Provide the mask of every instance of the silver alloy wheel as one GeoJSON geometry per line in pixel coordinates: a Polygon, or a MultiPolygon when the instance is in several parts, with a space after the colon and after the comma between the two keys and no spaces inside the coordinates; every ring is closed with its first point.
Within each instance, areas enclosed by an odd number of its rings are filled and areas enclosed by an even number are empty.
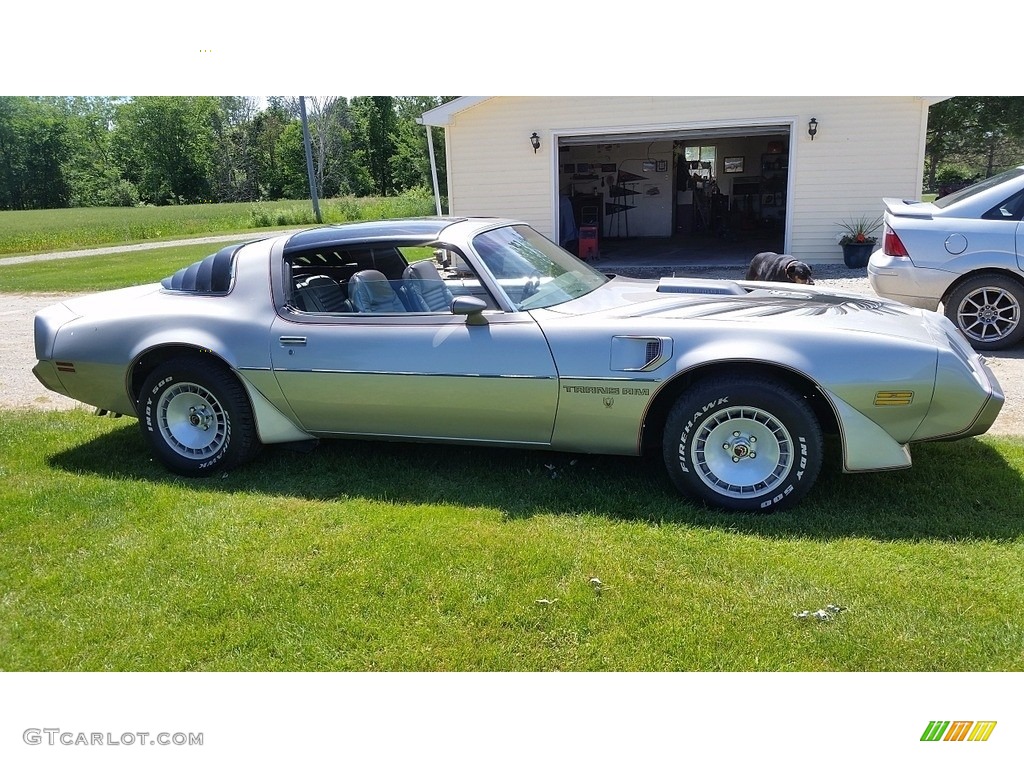
{"type": "Polygon", "coordinates": [[[713,413],[699,425],[691,449],[692,462],[701,481],[720,494],[735,498],[744,498],[769,493],[779,486],[792,468],[795,457],[792,438],[782,423],[767,411],[750,407],[729,407],[713,413]]]}
{"type": "Polygon", "coordinates": [[[230,435],[230,424],[222,405],[210,391],[200,385],[185,382],[171,386],[161,395],[157,404],[157,425],[161,436],[170,448],[183,457],[194,459],[215,455],[224,446],[230,435]]]}
{"type": "Polygon", "coordinates": [[[997,342],[1007,337],[1019,326],[1021,319],[1021,308],[1016,297],[1011,293],[996,286],[986,286],[970,293],[964,297],[956,309],[957,325],[970,340],[981,342],[997,342]]]}

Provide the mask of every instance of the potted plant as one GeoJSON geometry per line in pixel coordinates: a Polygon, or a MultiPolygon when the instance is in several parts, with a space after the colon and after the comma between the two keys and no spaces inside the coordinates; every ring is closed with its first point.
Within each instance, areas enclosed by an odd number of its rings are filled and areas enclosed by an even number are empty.
{"type": "Polygon", "coordinates": [[[838,241],[843,249],[844,261],[848,268],[862,268],[866,266],[878,239],[873,235],[882,223],[884,217],[880,215],[872,219],[866,216],[842,221],[837,223],[841,230],[838,241]]]}

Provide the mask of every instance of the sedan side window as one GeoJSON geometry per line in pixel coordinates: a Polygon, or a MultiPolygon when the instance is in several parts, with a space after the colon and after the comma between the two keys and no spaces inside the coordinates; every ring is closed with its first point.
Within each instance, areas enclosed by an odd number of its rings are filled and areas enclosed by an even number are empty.
{"type": "Polygon", "coordinates": [[[1021,220],[1024,216],[1024,189],[988,211],[981,218],[989,220],[1021,220]]]}

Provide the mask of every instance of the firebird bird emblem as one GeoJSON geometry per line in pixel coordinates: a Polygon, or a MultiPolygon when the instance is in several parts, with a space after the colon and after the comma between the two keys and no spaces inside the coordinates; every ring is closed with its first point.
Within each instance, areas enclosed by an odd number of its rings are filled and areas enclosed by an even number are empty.
{"type": "Polygon", "coordinates": [[[767,317],[792,313],[811,316],[830,315],[844,315],[860,311],[871,312],[877,314],[899,315],[908,314],[911,310],[905,307],[891,306],[872,298],[822,295],[811,299],[797,294],[787,295],[775,290],[768,295],[751,295],[744,297],[731,296],[727,297],[717,296],[705,297],[688,303],[694,317],[709,317],[741,312],[746,317],[767,317]]]}
{"type": "Polygon", "coordinates": [[[614,403],[614,397],[604,397],[603,402],[605,407],[611,409],[614,403]]]}

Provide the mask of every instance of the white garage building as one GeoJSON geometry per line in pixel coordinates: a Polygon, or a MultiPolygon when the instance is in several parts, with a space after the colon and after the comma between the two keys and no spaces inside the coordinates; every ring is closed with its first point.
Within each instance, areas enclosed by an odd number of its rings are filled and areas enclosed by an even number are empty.
{"type": "Polygon", "coordinates": [[[787,252],[810,263],[842,262],[842,253],[836,242],[838,220],[881,213],[881,197],[918,198],[921,194],[928,109],[941,98],[908,96],[864,97],[789,96],[713,97],[495,97],[462,97],[423,114],[422,124],[443,128],[446,146],[449,212],[458,215],[508,216],[523,219],[558,241],[560,212],[572,208],[574,222],[608,246],[618,242],[672,244],[684,264],[688,255],[731,249],[750,254],[762,249],[787,252]]]}

